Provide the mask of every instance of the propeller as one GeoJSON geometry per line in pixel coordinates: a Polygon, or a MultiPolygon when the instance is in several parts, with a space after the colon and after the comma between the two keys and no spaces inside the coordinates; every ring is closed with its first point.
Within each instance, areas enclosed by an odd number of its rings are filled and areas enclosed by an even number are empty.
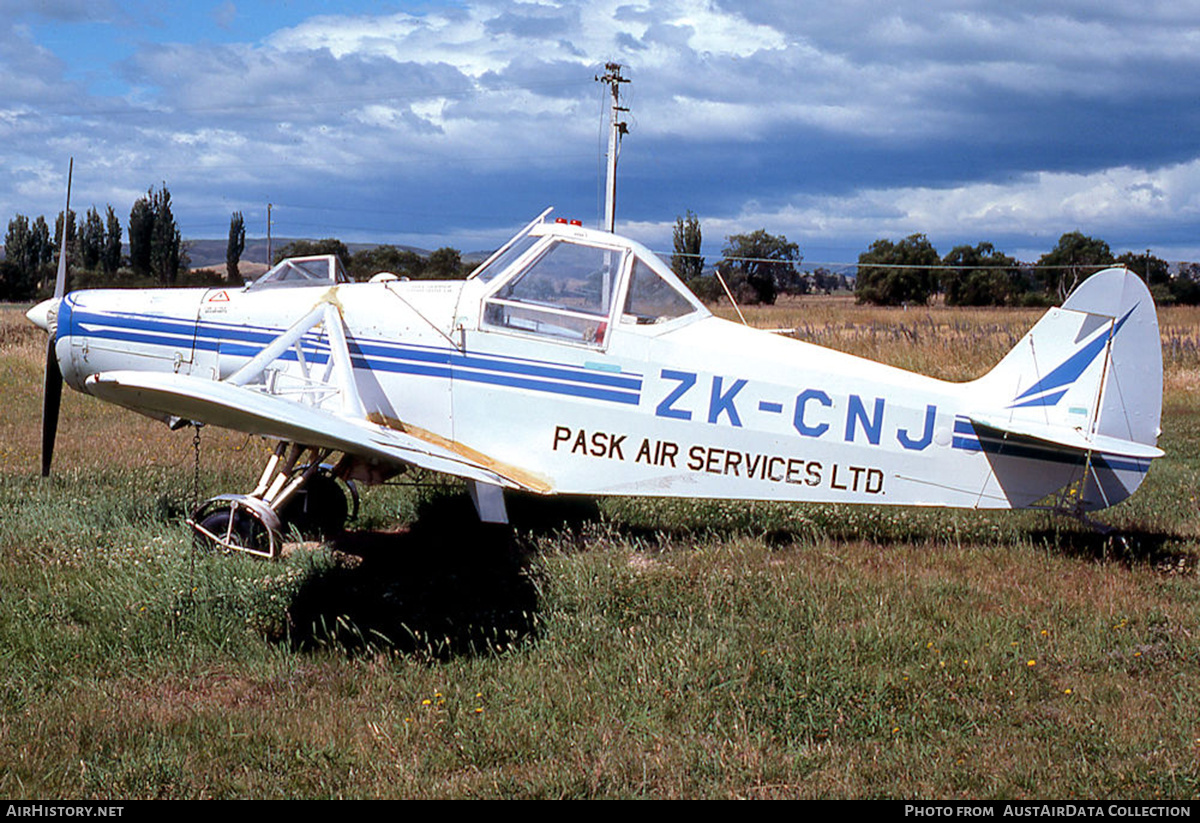
{"type": "MultiPolygon", "coordinates": [[[[45,366],[42,417],[42,476],[47,477],[50,473],[61,401],[63,379],[56,355],[56,323],[50,323],[50,333],[47,344],[45,366]]],[[[71,157],[68,174],[66,204],[63,214],[61,245],[55,284],[53,308],[49,310],[56,314],[58,306],[66,291],[67,267],[67,234],[73,164],[71,157]]]]}

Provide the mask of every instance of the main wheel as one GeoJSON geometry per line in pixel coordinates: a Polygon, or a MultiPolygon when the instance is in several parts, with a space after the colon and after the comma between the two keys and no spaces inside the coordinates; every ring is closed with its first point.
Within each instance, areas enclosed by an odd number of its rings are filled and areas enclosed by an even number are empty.
{"type": "Polygon", "coordinates": [[[235,507],[224,507],[203,516],[198,522],[200,529],[213,535],[229,544],[228,546],[213,541],[207,534],[197,530],[194,536],[194,545],[197,549],[209,552],[239,547],[258,554],[268,554],[270,550],[270,539],[269,530],[247,510],[235,507]]]}
{"type": "Polygon", "coordinates": [[[287,503],[279,513],[284,524],[295,528],[302,534],[308,536],[335,536],[343,530],[349,514],[349,508],[346,495],[336,479],[324,471],[318,471],[305,484],[287,503]]]}

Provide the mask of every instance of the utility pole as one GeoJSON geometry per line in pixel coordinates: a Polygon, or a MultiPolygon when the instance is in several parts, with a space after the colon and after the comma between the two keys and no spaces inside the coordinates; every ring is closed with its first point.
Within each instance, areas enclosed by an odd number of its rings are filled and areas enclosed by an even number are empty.
{"type": "Polygon", "coordinates": [[[272,221],[271,217],[272,209],[272,204],[268,202],[267,207],[267,265],[269,270],[273,264],[272,255],[272,236],[271,229],[272,221]]]}
{"type": "Polygon", "coordinates": [[[622,114],[630,110],[619,105],[620,85],[631,81],[621,76],[622,64],[609,62],[605,64],[606,74],[594,79],[609,85],[612,99],[610,118],[610,129],[607,160],[605,219],[605,228],[610,232],[614,232],[615,222],[616,173],[617,157],[622,136],[628,132],[628,124],[620,119],[622,114]]]}

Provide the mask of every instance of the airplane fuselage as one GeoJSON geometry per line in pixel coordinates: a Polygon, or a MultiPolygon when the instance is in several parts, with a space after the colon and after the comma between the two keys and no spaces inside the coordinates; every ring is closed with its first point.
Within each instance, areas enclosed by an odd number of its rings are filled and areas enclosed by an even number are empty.
{"type": "MultiPolygon", "coordinates": [[[[237,288],[73,292],[58,313],[57,354],[65,380],[81,391],[92,374],[125,370],[162,371],[215,381],[226,380],[321,300],[334,300],[345,322],[354,378],[368,422],[423,431],[529,473],[557,493],[936,505],[981,508],[1023,508],[1079,480],[1088,469],[1081,455],[1044,444],[998,446],[969,421],[974,409],[1010,406],[1022,386],[994,382],[948,383],[722,320],[697,307],[645,324],[615,308],[580,335],[534,322],[489,321],[490,304],[500,304],[495,281],[394,281],[256,291],[237,288]]],[[[298,394],[330,363],[330,344],[325,332],[313,329],[265,372],[262,390],[298,394]]],[[[1144,476],[1150,461],[1109,456],[1102,492],[1108,505],[1131,493],[1144,476]]]]}

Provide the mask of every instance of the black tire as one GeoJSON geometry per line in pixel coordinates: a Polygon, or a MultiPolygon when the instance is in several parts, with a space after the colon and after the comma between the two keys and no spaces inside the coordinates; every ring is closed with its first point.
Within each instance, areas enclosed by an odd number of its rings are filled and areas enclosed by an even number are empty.
{"type": "MultiPolygon", "coordinates": [[[[229,541],[238,546],[260,552],[266,551],[270,538],[265,526],[243,509],[237,509],[233,514],[233,526],[230,530],[231,508],[222,508],[203,517],[199,522],[199,526],[209,532],[222,538],[228,537],[229,541]]],[[[207,553],[226,549],[198,531],[194,537],[194,547],[207,553]]]]}
{"type": "Polygon", "coordinates": [[[279,513],[285,529],[293,527],[303,535],[315,537],[331,537],[343,532],[349,513],[349,507],[346,494],[336,479],[323,471],[315,474],[308,480],[304,487],[293,496],[279,513]]]}

